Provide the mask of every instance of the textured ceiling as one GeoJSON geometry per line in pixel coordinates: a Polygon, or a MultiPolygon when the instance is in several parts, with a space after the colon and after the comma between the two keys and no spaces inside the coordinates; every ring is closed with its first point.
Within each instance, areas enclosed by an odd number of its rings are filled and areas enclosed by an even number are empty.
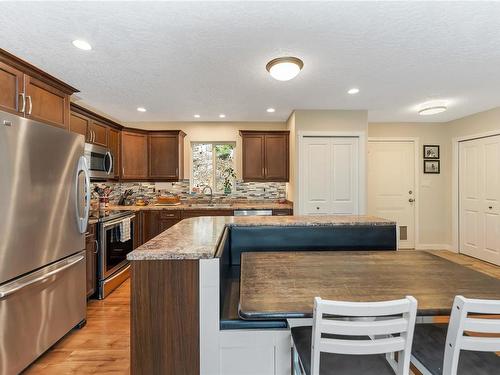
{"type": "Polygon", "coordinates": [[[123,121],[192,121],[195,113],[201,114],[200,121],[219,121],[218,114],[225,113],[228,121],[284,121],[293,109],[368,109],[370,121],[447,121],[500,105],[500,3],[430,3],[399,3],[223,2],[186,2],[182,3],[148,2],[76,2],[34,3],[0,2],[0,46],[80,89],[79,97],[86,103],[123,121]],[[264,69],[270,59],[283,55],[299,56],[305,62],[304,69],[296,79],[286,82],[274,81],[264,69]],[[433,98],[450,100],[448,112],[430,117],[417,116],[415,105],[433,98]],[[78,37],[92,43],[93,51],[87,52],[75,49],[70,42],[78,37]],[[346,95],[347,88],[360,87],[360,95],[346,95]],[[145,106],[149,112],[137,113],[137,106],[145,106]],[[276,113],[266,113],[267,106],[276,108],[276,113]]]}

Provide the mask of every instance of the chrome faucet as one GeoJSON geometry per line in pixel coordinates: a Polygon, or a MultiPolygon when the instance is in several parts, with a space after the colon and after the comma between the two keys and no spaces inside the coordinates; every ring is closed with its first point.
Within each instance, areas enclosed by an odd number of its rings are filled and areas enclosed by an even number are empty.
{"type": "Polygon", "coordinates": [[[205,192],[208,188],[210,192],[210,204],[212,204],[213,198],[213,192],[212,187],[208,186],[210,185],[205,185],[202,190],[202,195],[205,195],[205,192]]]}

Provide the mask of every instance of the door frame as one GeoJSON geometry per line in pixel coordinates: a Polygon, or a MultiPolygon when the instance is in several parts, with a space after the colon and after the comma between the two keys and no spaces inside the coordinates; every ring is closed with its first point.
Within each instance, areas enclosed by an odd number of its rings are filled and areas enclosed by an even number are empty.
{"type": "Polygon", "coordinates": [[[485,138],[496,136],[500,135],[500,129],[464,136],[454,137],[452,140],[452,200],[451,204],[452,212],[452,246],[451,250],[457,253],[460,253],[460,224],[459,220],[460,214],[460,198],[459,175],[460,162],[459,161],[459,144],[462,142],[485,138]]]}
{"type": "MultiPolygon", "coordinates": [[[[419,158],[420,156],[420,138],[416,137],[368,137],[368,143],[383,143],[400,142],[413,143],[414,147],[414,181],[415,185],[414,192],[414,196],[416,201],[414,213],[414,247],[416,250],[421,248],[419,230],[420,227],[419,222],[419,211],[420,201],[419,188],[420,166],[419,158]]],[[[397,228],[397,233],[398,249],[399,247],[399,228],[397,228]]]]}
{"type": "Polygon", "coordinates": [[[343,132],[341,131],[297,131],[298,145],[296,152],[296,160],[298,160],[298,169],[295,178],[295,186],[297,191],[295,196],[298,200],[298,213],[299,215],[303,214],[304,210],[302,195],[301,176],[303,176],[305,166],[304,165],[303,151],[304,143],[304,138],[315,137],[342,138],[358,138],[358,211],[360,215],[366,214],[366,182],[367,184],[366,173],[367,141],[366,132],[362,131],[343,132]]]}

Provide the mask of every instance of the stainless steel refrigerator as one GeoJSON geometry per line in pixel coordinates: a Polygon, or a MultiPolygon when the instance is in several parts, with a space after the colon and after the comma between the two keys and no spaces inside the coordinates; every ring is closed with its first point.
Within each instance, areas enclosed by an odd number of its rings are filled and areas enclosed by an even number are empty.
{"type": "Polygon", "coordinates": [[[74,327],[86,319],[86,288],[85,237],[90,199],[90,191],[88,171],[84,156],[84,137],[68,131],[22,118],[0,111],[0,375],[17,374],[74,327]]]}

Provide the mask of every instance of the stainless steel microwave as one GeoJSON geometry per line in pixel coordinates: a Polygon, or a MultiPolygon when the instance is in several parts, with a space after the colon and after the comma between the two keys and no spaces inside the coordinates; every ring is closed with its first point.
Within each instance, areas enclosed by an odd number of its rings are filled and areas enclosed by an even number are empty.
{"type": "Polygon", "coordinates": [[[92,179],[108,179],[114,177],[114,157],[110,150],[107,148],[88,143],[85,143],[85,149],[84,154],[87,161],[90,177],[92,179]]]}

